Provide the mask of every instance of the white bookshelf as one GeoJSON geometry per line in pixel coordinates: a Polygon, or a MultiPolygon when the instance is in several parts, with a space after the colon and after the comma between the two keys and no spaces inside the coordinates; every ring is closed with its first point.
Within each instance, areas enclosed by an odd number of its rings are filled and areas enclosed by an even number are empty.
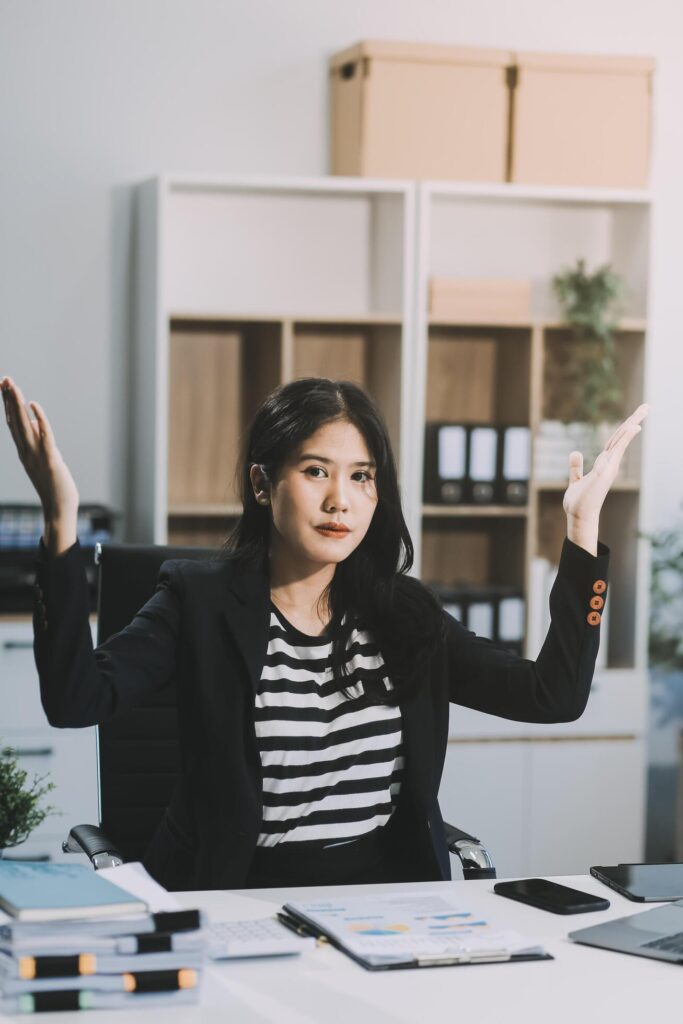
{"type": "MultiPolygon", "coordinates": [[[[138,215],[138,292],[135,364],[133,517],[131,539],[148,542],[210,542],[224,535],[240,510],[227,484],[223,493],[169,494],[174,418],[171,348],[182,335],[191,353],[192,337],[210,337],[218,346],[229,337],[236,379],[253,398],[307,370],[340,377],[354,371],[381,403],[396,451],[405,518],[415,544],[417,576],[430,564],[424,538],[432,533],[432,551],[469,531],[490,536],[493,550],[505,550],[508,570],[526,591],[530,617],[538,596],[529,591],[529,565],[536,554],[559,554],[564,527],[562,480],[531,480],[528,506],[479,508],[423,506],[422,483],[430,337],[484,339],[515,352],[511,381],[521,380],[515,415],[535,432],[544,415],[552,347],[564,332],[550,289],[551,276],[583,256],[591,267],[609,261],[628,283],[628,299],[619,333],[628,401],[644,400],[651,198],[649,192],[341,178],[277,179],[168,174],[140,185],[138,215]],[[428,316],[428,282],[431,277],[529,277],[532,281],[532,316],[521,323],[468,324],[428,316]]],[[[577,724],[532,727],[453,707],[442,805],[447,818],[484,835],[494,849],[502,873],[526,872],[547,854],[547,873],[586,870],[587,842],[626,861],[641,857],[644,815],[648,574],[647,546],[637,535],[642,526],[642,482],[639,475],[619,480],[605,507],[602,536],[611,547],[609,648],[606,667],[598,673],[588,710],[577,724]],[[596,785],[587,793],[585,817],[553,824],[553,844],[543,846],[543,819],[549,798],[540,781],[557,770],[558,792],[572,783],[565,773],[570,751],[594,772],[596,785]],[[613,834],[600,839],[598,802],[615,803],[624,791],[632,795],[620,831],[603,815],[613,834]],[[513,831],[499,829],[507,805],[520,808],[513,831]],[[505,777],[505,791],[493,783],[505,777]]],[[[249,410],[241,407],[231,430],[245,426],[249,410]]],[[[226,396],[242,402],[234,382],[226,384],[226,396]]]]}
{"type": "MultiPolygon", "coordinates": [[[[455,817],[486,837],[504,874],[583,871],[602,856],[635,861],[642,857],[644,839],[647,700],[647,639],[649,574],[647,544],[638,536],[644,525],[638,438],[632,446],[637,475],[620,476],[607,500],[601,522],[601,537],[611,548],[607,666],[597,671],[588,708],[578,722],[549,726],[510,722],[457,707],[452,707],[449,748],[441,794],[442,806],[455,807],[455,817]],[[559,812],[554,812],[551,794],[554,790],[559,812]],[[605,808],[623,809],[623,813],[604,813],[605,808]]],[[[583,257],[591,269],[608,261],[626,280],[627,292],[617,343],[628,410],[645,400],[648,277],[651,198],[648,192],[469,185],[426,181],[417,187],[416,333],[413,351],[417,425],[429,418],[428,353],[432,338],[497,338],[502,348],[506,336],[526,339],[529,355],[516,380],[529,377],[525,408],[512,411],[535,435],[550,403],[548,372],[554,345],[566,335],[551,289],[551,276],[583,257]],[[429,317],[428,286],[430,277],[527,278],[532,282],[532,315],[527,321],[476,325],[429,317]]],[[[557,562],[565,530],[562,498],[567,481],[531,479],[529,501],[525,508],[488,510],[507,542],[524,544],[525,587],[529,622],[546,596],[533,592],[530,583],[530,560],[540,555],[557,562]]],[[[449,518],[454,530],[484,530],[486,521],[479,511],[460,506],[439,517],[434,506],[423,506],[420,538],[425,538],[436,520],[447,537],[449,518]]],[[[422,478],[423,443],[418,433],[412,457],[417,480],[422,478]]],[[[516,386],[514,367],[509,387],[516,386]]]]}
{"type": "Polygon", "coordinates": [[[135,435],[132,538],[163,543],[175,535],[168,515],[213,516],[234,510],[234,496],[226,491],[223,501],[169,501],[170,346],[174,323],[217,331],[270,328],[269,354],[274,363],[271,380],[256,381],[262,393],[296,375],[296,368],[324,355],[325,337],[344,368],[357,369],[359,360],[389,423],[407,508],[411,504],[409,452],[413,413],[410,344],[414,331],[414,187],[408,183],[347,179],[251,179],[165,175],[140,186],[138,214],[139,299],[137,313],[135,435]],[[355,345],[355,363],[345,361],[355,345]]]}

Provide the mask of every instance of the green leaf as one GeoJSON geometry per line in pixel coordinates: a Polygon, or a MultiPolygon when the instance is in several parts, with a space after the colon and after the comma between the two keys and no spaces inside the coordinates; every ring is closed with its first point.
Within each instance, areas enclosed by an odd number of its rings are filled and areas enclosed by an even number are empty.
{"type": "Polygon", "coordinates": [[[27,772],[20,767],[11,747],[0,750],[0,849],[17,845],[25,840],[35,828],[43,822],[48,815],[58,813],[53,806],[40,807],[40,801],[55,788],[53,782],[45,782],[49,775],[35,776],[27,786],[27,772]]]}

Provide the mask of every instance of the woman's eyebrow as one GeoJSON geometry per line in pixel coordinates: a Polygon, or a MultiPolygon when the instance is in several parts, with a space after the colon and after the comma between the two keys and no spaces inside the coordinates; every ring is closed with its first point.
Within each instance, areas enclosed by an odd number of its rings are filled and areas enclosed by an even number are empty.
{"type": "MultiPolygon", "coordinates": [[[[312,453],[304,453],[298,458],[297,463],[307,460],[315,460],[327,464],[334,464],[334,460],[312,453]]],[[[367,460],[350,463],[352,466],[376,468],[376,462],[367,460]]]]}

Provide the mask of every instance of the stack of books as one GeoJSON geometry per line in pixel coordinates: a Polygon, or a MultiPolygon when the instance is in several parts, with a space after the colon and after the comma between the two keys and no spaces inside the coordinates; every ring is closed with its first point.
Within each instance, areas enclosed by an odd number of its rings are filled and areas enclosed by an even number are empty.
{"type": "Polygon", "coordinates": [[[0,933],[0,1013],[10,1014],[81,1009],[163,1007],[197,1002],[206,946],[202,915],[197,909],[152,913],[146,903],[83,865],[0,861],[0,933]]]}

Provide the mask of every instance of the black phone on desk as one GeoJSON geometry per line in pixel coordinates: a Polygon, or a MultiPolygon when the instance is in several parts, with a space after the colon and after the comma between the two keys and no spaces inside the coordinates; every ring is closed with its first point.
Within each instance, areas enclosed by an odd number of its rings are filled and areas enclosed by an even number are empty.
{"type": "Polygon", "coordinates": [[[561,914],[587,913],[606,909],[611,905],[607,899],[541,878],[529,878],[495,883],[493,888],[496,893],[543,910],[561,914]]]}

